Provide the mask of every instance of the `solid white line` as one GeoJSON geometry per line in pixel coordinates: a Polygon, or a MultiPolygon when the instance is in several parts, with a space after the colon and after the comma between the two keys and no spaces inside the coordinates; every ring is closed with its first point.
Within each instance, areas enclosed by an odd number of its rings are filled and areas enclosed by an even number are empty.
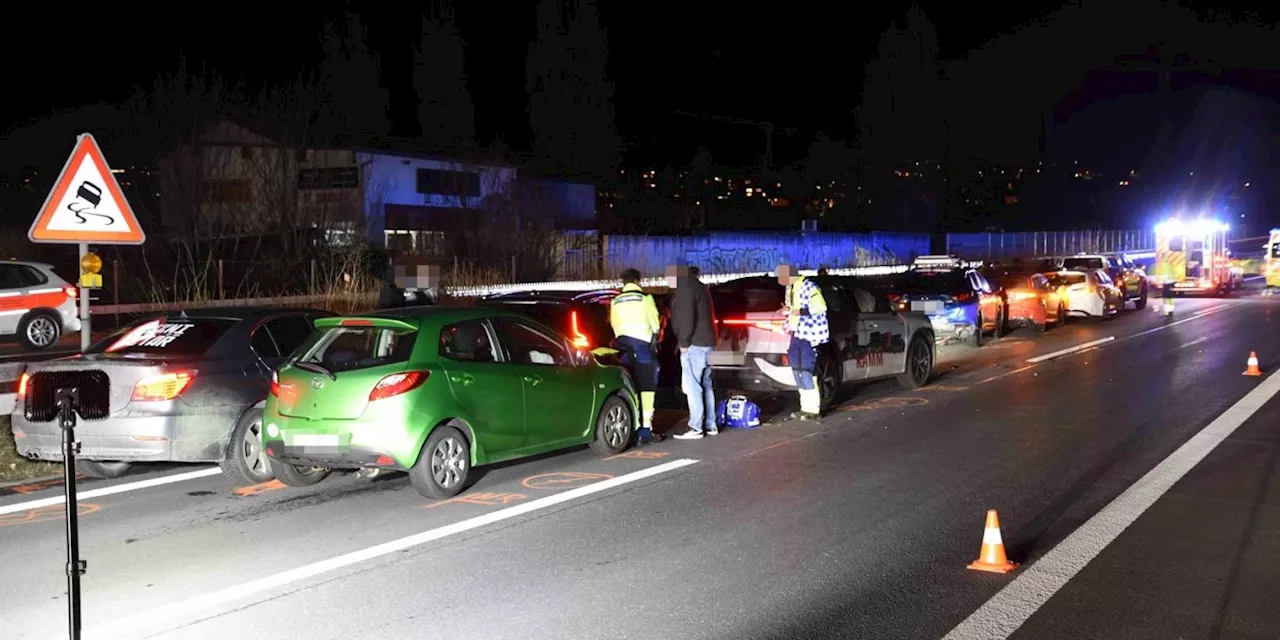
{"type": "Polygon", "coordinates": [[[1231,305],[1224,305],[1212,308],[1199,313],[1184,319],[1176,321],[1131,335],[1121,338],[1121,340],[1126,340],[1139,337],[1160,331],[1216,313],[1226,309],[1231,305]]]}
{"type": "Polygon", "coordinates": [[[165,621],[215,606],[239,600],[286,585],[427,543],[516,517],[694,464],[699,460],[686,458],[677,460],[495,511],[479,516],[327,559],[164,606],[158,609],[122,618],[87,632],[85,637],[97,639],[109,633],[131,638],[139,637],[139,628],[149,629],[158,622],[165,621]]]}
{"type": "MultiPolygon", "coordinates": [[[[216,475],[221,472],[220,468],[215,466],[200,469],[196,471],[168,475],[141,481],[94,489],[77,493],[77,503],[81,500],[117,494],[216,475]]],[[[0,505],[0,515],[8,514],[57,505],[65,504],[65,495],[58,496],[12,504],[0,505]]]]}
{"type": "Polygon", "coordinates": [[[1086,349],[1115,340],[1115,336],[1108,337],[1074,346],[1069,348],[1043,355],[1027,359],[1026,362],[1033,364],[1077,353],[1086,349]]]}
{"type": "Polygon", "coordinates": [[[1280,375],[1272,374],[1243,398],[1218,417],[1020,575],[945,636],[944,640],[1003,640],[1011,635],[1058,591],[1197,464],[1280,391],[1280,375]]]}

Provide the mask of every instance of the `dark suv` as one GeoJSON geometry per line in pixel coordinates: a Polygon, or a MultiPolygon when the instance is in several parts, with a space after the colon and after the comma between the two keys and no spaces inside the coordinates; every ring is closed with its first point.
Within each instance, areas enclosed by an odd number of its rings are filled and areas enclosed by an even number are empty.
{"type": "MultiPolygon", "coordinates": [[[[587,350],[610,346],[614,336],[609,320],[611,300],[620,292],[616,288],[590,291],[529,291],[495,295],[479,300],[478,305],[518,312],[562,332],[572,340],[575,346],[587,350]]],[[[678,352],[671,332],[666,330],[669,318],[668,295],[654,295],[662,320],[663,330],[659,348],[659,359],[661,366],[660,387],[679,386],[680,377],[678,352]]]]}

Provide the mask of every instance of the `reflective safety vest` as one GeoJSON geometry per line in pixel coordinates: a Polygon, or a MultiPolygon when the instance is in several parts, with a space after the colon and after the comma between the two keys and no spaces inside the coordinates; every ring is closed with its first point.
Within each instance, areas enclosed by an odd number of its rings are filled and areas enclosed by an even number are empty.
{"type": "Polygon", "coordinates": [[[823,344],[830,340],[830,331],[827,316],[827,304],[819,286],[803,276],[794,276],[786,291],[786,302],[788,309],[787,325],[792,334],[815,345],[823,344]]]}
{"type": "Polygon", "coordinates": [[[611,300],[610,323],[616,337],[628,336],[649,344],[660,329],[660,317],[653,297],[643,291],[639,285],[632,283],[625,284],[620,293],[611,300]]]}

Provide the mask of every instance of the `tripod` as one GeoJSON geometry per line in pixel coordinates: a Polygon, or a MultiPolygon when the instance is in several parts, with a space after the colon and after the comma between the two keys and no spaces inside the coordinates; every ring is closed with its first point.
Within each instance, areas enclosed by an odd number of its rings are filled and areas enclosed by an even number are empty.
{"type": "Polygon", "coordinates": [[[77,421],[76,411],[79,403],[79,390],[74,388],[57,389],[55,393],[59,422],[62,432],[62,447],[64,462],[64,477],[67,553],[66,573],[67,579],[69,636],[71,640],[79,640],[81,636],[80,579],[87,571],[87,562],[79,558],[78,525],[78,507],[75,482],[75,456],[79,449],[79,444],[75,439],[74,429],[77,421]]]}

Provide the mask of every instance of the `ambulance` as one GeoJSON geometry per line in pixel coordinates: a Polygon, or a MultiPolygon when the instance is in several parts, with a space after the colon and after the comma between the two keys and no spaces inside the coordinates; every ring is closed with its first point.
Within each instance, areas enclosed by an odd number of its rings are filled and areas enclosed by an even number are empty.
{"type": "Polygon", "coordinates": [[[1265,268],[1266,284],[1269,289],[1280,289],[1280,228],[1270,229],[1268,242],[1265,248],[1265,268]]]}
{"type": "Polygon", "coordinates": [[[1232,266],[1227,246],[1229,227],[1224,223],[1215,220],[1202,218],[1191,220],[1172,218],[1157,225],[1155,229],[1156,241],[1156,258],[1151,278],[1159,287],[1171,283],[1175,295],[1202,294],[1228,294],[1243,284],[1243,270],[1232,266]]]}

